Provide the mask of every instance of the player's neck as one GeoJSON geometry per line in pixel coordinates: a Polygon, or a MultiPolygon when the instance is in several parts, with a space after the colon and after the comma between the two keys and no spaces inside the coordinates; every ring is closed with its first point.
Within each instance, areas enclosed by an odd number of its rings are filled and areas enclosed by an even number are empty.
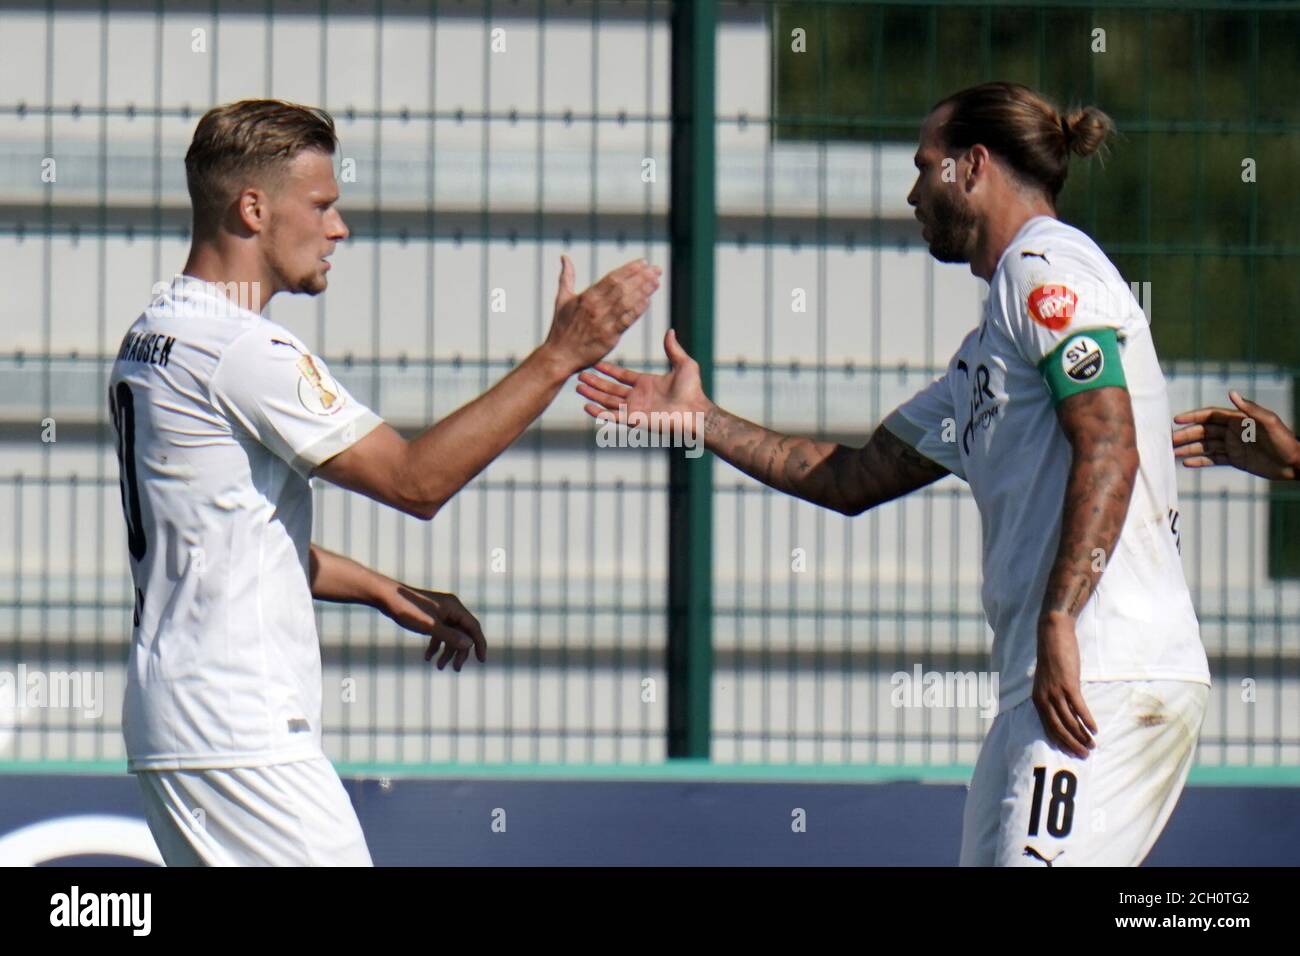
{"type": "Polygon", "coordinates": [[[1042,198],[1031,201],[1017,200],[1008,203],[986,218],[970,266],[973,274],[990,282],[1006,249],[1029,220],[1039,216],[1056,217],[1055,209],[1042,198]]]}
{"type": "Polygon", "coordinates": [[[277,290],[270,275],[259,264],[244,261],[245,257],[227,253],[211,244],[196,244],[192,247],[183,271],[185,275],[221,285],[225,294],[240,306],[254,312],[261,313],[277,290]]]}

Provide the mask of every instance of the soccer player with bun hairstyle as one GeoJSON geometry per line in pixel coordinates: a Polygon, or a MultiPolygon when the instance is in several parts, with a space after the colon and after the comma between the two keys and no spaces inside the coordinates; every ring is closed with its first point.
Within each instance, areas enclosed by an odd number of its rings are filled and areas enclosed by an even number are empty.
{"type": "Polygon", "coordinates": [[[918,176],[908,197],[931,255],[943,262],[965,263],[990,286],[980,321],[961,342],[943,374],[887,416],[862,449],[775,432],[720,409],[702,390],[698,367],[669,331],[664,342],[671,370],[655,376],[604,363],[578,377],[588,413],[600,417],[671,411],[703,421],[705,446],[735,467],[778,490],[853,516],[954,474],[968,483],[981,515],[983,600],[994,638],[991,669],[999,681],[999,712],[980,751],[965,809],[960,860],[965,865],[1136,865],[1145,857],[1175,807],[1190,767],[1208,696],[1209,670],[1178,550],[1180,523],[1166,389],[1146,318],[1126,283],[1091,237],[1055,217],[1071,158],[1104,150],[1114,124],[1093,106],[1063,113],[1043,95],[1019,84],[994,81],[957,92],[935,104],[922,125],[915,160],[918,176]]]}
{"type": "Polygon", "coordinates": [[[949,107],[950,111],[941,136],[949,149],[966,149],[980,143],[1004,161],[1011,171],[1055,201],[1065,183],[1070,155],[1086,157],[1103,149],[1115,126],[1106,114],[1092,106],[1061,113],[1041,94],[1018,84],[999,82],[969,88],[941,101],[934,109],[949,107]]]}
{"type": "Polygon", "coordinates": [[[117,442],[135,607],[123,716],[129,766],[142,788],[149,825],[167,865],[370,865],[371,859],[354,809],[322,747],[321,661],[312,600],[365,604],[429,639],[424,658],[459,671],[471,652],[485,662],[486,644],[480,624],[455,595],[407,585],[312,544],[312,476],[323,479],[427,521],[542,414],[570,376],[604,357],[647,307],[662,270],[641,260],[626,263],[580,294],[574,290],[574,266],[563,256],[551,326],[545,341],[488,392],[407,440],[351,394],[305,342],[261,313],[278,293],[321,294],[336,244],[348,240],[332,159],[337,143],[333,119],[323,110],[265,98],[217,106],[199,119],[185,163],[193,211],[192,249],[182,273],[166,284],[126,333],[111,373],[108,396],[117,442]]]}

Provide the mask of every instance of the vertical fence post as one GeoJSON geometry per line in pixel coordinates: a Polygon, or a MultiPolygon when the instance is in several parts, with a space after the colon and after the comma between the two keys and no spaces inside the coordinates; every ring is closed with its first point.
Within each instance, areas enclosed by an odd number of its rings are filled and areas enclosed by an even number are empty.
{"type": "MultiPolygon", "coordinates": [[[[715,231],[715,137],[714,112],[716,12],[715,0],[674,3],[672,15],[670,260],[671,274],[670,318],[681,344],[700,364],[705,392],[713,394],[714,235],[715,231]]],[[[707,454],[690,460],[681,449],[670,449],[669,490],[668,757],[708,758],[711,732],[712,625],[712,461],[707,454]]]]}

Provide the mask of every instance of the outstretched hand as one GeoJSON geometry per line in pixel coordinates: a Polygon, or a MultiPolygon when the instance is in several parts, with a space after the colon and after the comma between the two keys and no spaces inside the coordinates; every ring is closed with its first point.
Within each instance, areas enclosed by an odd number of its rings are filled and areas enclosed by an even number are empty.
{"type": "Polygon", "coordinates": [[[1175,455],[1187,467],[1196,468],[1227,464],[1260,477],[1273,480],[1294,480],[1300,472],[1300,442],[1275,412],[1244,398],[1235,391],[1230,391],[1229,396],[1236,408],[1207,407],[1175,415],[1174,421],[1185,426],[1175,431],[1172,438],[1175,455]]]}
{"type": "Polygon", "coordinates": [[[670,366],[669,372],[659,374],[639,372],[608,362],[597,363],[594,368],[602,375],[587,370],[579,375],[578,393],[589,400],[583,408],[591,417],[628,426],[628,417],[634,414],[654,414],[678,416],[707,415],[713,406],[703,390],[699,365],[678,343],[675,332],[671,329],[665,334],[664,347],[670,366]]]}
{"type": "Polygon", "coordinates": [[[613,350],[624,332],[646,311],[651,297],[658,287],[662,269],[641,259],[624,264],[581,293],[576,293],[574,287],[575,269],[568,256],[562,256],[552,324],[545,344],[561,358],[571,373],[590,366],[613,350]]]}

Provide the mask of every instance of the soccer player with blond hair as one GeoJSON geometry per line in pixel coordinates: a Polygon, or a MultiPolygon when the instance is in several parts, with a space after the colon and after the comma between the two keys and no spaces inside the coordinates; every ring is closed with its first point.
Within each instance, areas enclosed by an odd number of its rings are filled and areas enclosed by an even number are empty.
{"type": "Polygon", "coordinates": [[[111,373],[108,399],[115,424],[135,602],[123,719],[129,766],[142,787],[149,826],[168,865],[368,865],[372,862],[355,811],[322,747],[321,661],[312,600],[366,604],[430,640],[424,658],[459,671],[472,651],[483,662],[487,648],[479,623],[454,595],[404,584],[312,544],[312,478],[316,476],[427,521],[542,414],[570,376],[604,357],[647,307],[661,271],[641,260],[628,262],[579,295],[571,262],[563,257],[552,323],[545,341],[491,389],[408,441],[354,397],[304,341],[262,314],[274,295],[324,293],[331,254],[347,237],[332,160],[338,142],[333,121],[325,111],[276,100],[247,100],[214,108],[201,117],[185,160],[193,211],[192,249],[182,273],[162,289],[126,333],[111,373]]]}

